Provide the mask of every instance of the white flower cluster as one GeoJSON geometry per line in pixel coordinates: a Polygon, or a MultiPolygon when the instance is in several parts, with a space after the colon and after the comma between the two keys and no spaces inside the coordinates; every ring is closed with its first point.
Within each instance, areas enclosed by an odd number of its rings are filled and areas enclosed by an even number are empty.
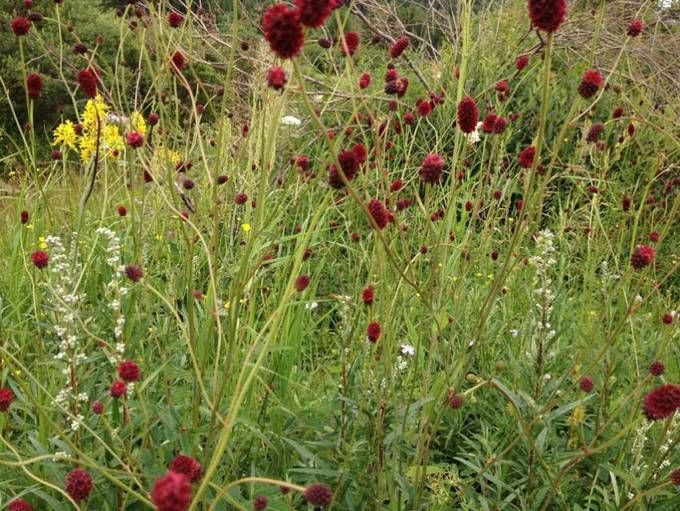
{"type": "Polygon", "coordinates": [[[120,239],[113,230],[103,227],[97,229],[97,234],[104,236],[108,241],[106,249],[106,261],[113,271],[112,280],[105,285],[105,293],[109,301],[108,306],[115,318],[114,337],[116,341],[115,352],[109,355],[109,360],[111,364],[116,365],[120,362],[125,351],[125,344],[123,339],[123,335],[125,323],[125,317],[121,309],[121,301],[127,294],[129,289],[123,285],[125,268],[122,264],[121,249],[120,239]]]}
{"type": "Polygon", "coordinates": [[[551,271],[557,262],[555,258],[556,250],[554,246],[554,235],[550,230],[545,230],[538,233],[536,240],[536,255],[529,258],[529,262],[536,268],[536,273],[534,277],[533,284],[534,293],[537,297],[535,304],[540,319],[533,321],[533,325],[546,342],[550,341],[556,334],[551,325],[550,319],[553,309],[553,304],[555,297],[552,287],[551,271]]]}

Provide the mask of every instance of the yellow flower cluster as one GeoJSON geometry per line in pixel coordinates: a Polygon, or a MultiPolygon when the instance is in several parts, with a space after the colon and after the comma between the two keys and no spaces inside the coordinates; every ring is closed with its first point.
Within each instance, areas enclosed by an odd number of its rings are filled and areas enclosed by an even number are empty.
{"type": "MultiPolygon", "coordinates": [[[[68,120],[60,124],[54,131],[53,145],[59,145],[69,149],[78,151],[82,162],[87,163],[93,158],[99,143],[99,153],[111,159],[116,159],[121,156],[125,148],[125,140],[120,125],[113,120],[119,118],[109,114],[110,108],[99,94],[93,99],[88,100],[82,115],[82,133],[77,135],[73,122],[68,120]]],[[[146,137],[148,129],[143,115],[135,110],[125,122],[131,130],[137,131],[146,137]]]]}

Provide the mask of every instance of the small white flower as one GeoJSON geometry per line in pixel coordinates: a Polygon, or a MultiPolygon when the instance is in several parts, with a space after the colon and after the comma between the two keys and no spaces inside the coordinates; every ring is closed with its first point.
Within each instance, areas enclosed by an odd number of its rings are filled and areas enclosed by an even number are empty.
{"type": "Polygon", "coordinates": [[[313,310],[317,308],[318,307],[318,303],[316,302],[313,302],[305,304],[305,309],[309,310],[313,310]]]}
{"type": "Polygon", "coordinates": [[[409,344],[402,344],[400,350],[402,354],[410,356],[414,356],[416,352],[415,347],[409,344]]]}
{"type": "Polygon", "coordinates": [[[289,126],[300,126],[302,122],[301,121],[301,120],[293,116],[287,115],[289,116],[284,116],[281,120],[281,124],[289,126]]]}

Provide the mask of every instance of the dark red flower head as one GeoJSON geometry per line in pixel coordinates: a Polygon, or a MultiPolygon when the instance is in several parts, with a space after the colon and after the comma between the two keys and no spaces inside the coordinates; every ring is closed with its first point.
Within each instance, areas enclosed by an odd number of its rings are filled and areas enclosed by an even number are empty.
{"type": "Polygon", "coordinates": [[[661,361],[657,360],[651,363],[649,367],[649,372],[654,376],[659,376],[663,375],[665,371],[665,367],[663,363],[661,361]]]}
{"type": "Polygon", "coordinates": [[[529,16],[534,27],[545,32],[551,33],[556,31],[563,22],[566,16],[567,8],[567,4],[566,0],[528,0],[528,4],[529,16]]]}
{"type": "Polygon", "coordinates": [[[317,28],[322,26],[332,11],[333,3],[331,0],[295,0],[295,3],[298,9],[300,21],[302,25],[312,28],[317,28]]]}
{"type": "Polygon", "coordinates": [[[297,277],[294,283],[294,288],[295,286],[296,291],[301,292],[305,290],[308,286],[311,280],[309,276],[309,275],[304,274],[297,277]]]}
{"type": "Polygon", "coordinates": [[[11,501],[8,506],[7,511],[33,511],[32,506],[25,500],[21,498],[18,498],[11,501]]]}
{"type": "Polygon", "coordinates": [[[133,282],[139,282],[144,275],[143,271],[139,265],[129,265],[125,267],[125,273],[128,279],[133,282]]]}
{"type": "Polygon", "coordinates": [[[452,390],[448,391],[447,399],[449,406],[453,409],[459,409],[463,406],[464,402],[464,395],[457,393],[452,390]]]}
{"type": "Polygon", "coordinates": [[[49,261],[49,257],[47,253],[41,250],[34,252],[31,256],[32,263],[38,268],[41,269],[47,267],[49,261]]]}
{"type": "Polygon", "coordinates": [[[643,407],[646,417],[650,420],[657,420],[664,419],[673,415],[680,406],[680,386],[672,384],[665,384],[655,389],[648,393],[644,400],[643,407]]]}
{"type": "Polygon", "coordinates": [[[578,89],[579,94],[584,98],[591,98],[604,84],[604,78],[600,72],[594,69],[590,69],[585,71],[578,89]]]}
{"type": "Polygon", "coordinates": [[[372,305],[374,300],[374,295],[375,295],[373,287],[369,286],[362,291],[362,301],[363,301],[365,305],[372,305]]]}
{"type": "Polygon", "coordinates": [[[525,168],[530,168],[532,167],[536,152],[536,148],[533,146],[529,146],[522,150],[520,154],[518,159],[520,167],[525,168]]]}
{"type": "Polygon", "coordinates": [[[110,396],[114,398],[118,398],[123,397],[127,395],[127,387],[124,381],[120,380],[115,380],[112,384],[110,388],[110,396]]]}
{"type": "Polygon", "coordinates": [[[483,119],[482,130],[485,133],[489,134],[493,133],[494,129],[495,122],[497,118],[498,117],[494,114],[490,113],[483,119]]]}
{"type": "Polygon", "coordinates": [[[476,130],[479,117],[479,112],[475,100],[469,96],[463,98],[459,103],[457,107],[457,119],[459,128],[465,133],[471,133],[476,130]]]}
{"type": "Polygon", "coordinates": [[[8,410],[15,398],[13,391],[9,388],[0,387],[0,412],[5,412],[8,410]]]}
{"type": "Polygon", "coordinates": [[[98,400],[95,400],[92,404],[91,409],[93,413],[97,415],[101,415],[104,411],[104,406],[102,402],[98,400]]]}
{"type": "Polygon", "coordinates": [[[600,137],[604,131],[605,127],[603,123],[594,123],[590,128],[586,136],[586,141],[590,143],[595,143],[599,141],[600,137]]]}
{"type": "Polygon", "coordinates": [[[323,484],[316,483],[310,485],[305,488],[303,495],[304,501],[313,506],[322,508],[327,506],[332,502],[333,492],[329,487],[323,484]]]}
{"type": "Polygon", "coordinates": [[[403,52],[407,49],[410,44],[410,40],[409,37],[404,35],[399,38],[395,42],[391,47],[389,51],[391,58],[395,59],[401,56],[403,52]]]}
{"type": "Polygon", "coordinates": [[[137,131],[133,131],[126,134],[126,144],[132,148],[135,149],[142,147],[144,144],[145,139],[143,135],[137,131]]]}
{"type": "Polygon", "coordinates": [[[589,376],[585,376],[580,379],[579,386],[580,390],[584,392],[591,392],[594,386],[592,378],[588,377],[589,376]]]}
{"type": "Polygon", "coordinates": [[[505,118],[501,116],[497,116],[494,122],[493,130],[494,134],[500,134],[504,132],[506,128],[507,124],[507,122],[505,118]]]}
{"type": "Polygon", "coordinates": [[[177,28],[183,23],[184,19],[184,17],[178,12],[173,10],[169,12],[167,17],[168,23],[172,28],[177,28]]]}
{"type": "Polygon", "coordinates": [[[445,162],[441,156],[437,154],[428,154],[423,161],[419,170],[420,179],[424,182],[433,184],[439,182],[441,178],[445,162]]]}
{"type": "Polygon", "coordinates": [[[187,511],[192,498],[191,484],[188,478],[183,474],[171,471],[162,477],[156,480],[150,494],[151,500],[156,507],[156,511],[187,511]]]}
{"type": "Polygon", "coordinates": [[[77,73],[77,80],[80,87],[84,94],[89,98],[94,98],[97,93],[97,73],[93,69],[88,67],[88,68],[81,70],[77,73]]]}
{"type": "Polygon", "coordinates": [[[71,498],[77,502],[87,499],[93,488],[92,478],[89,473],[82,469],[74,469],[67,474],[66,479],[66,491],[71,498]]]}
{"type": "Polygon", "coordinates": [[[524,69],[528,64],[529,63],[529,59],[528,55],[524,54],[519,56],[516,60],[515,65],[516,69],[520,71],[524,69]]]}
{"type": "Polygon", "coordinates": [[[12,31],[14,35],[18,37],[26,35],[29,31],[31,27],[31,22],[27,18],[23,17],[16,17],[10,22],[10,26],[12,31]]]}
{"type": "Polygon", "coordinates": [[[172,471],[185,475],[189,480],[192,483],[198,482],[201,478],[202,470],[201,464],[195,459],[189,456],[179,454],[171,461],[168,468],[172,471]]]}
{"type": "Polygon", "coordinates": [[[627,35],[633,37],[638,36],[644,29],[644,22],[640,19],[633,19],[628,26],[627,35]]]}
{"type": "Polygon", "coordinates": [[[22,210],[20,214],[20,220],[22,224],[24,224],[28,223],[29,219],[29,212],[25,210],[22,210]]]}
{"type": "Polygon", "coordinates": [[[275,90],[283,90],[287,82],[287,79],[285,71],[281,66],[274,66],[268,70],[267,74],[267,78],[268,86],[275,90]]]}
{"type": "Polygon", "coordinates": [[[673,471],[670,476],[670,481],[676,486],[680,486],[680,468],[678,468],[673,471]]]}
{"type": "Polygon", "coordinates": [[[351,56],[355,53],[358,48],[360,40],[359,35],[355,32],[346,32],[344,35],[344,41],[341,40],[341,51],[343,55],[347,56],[351,56]]]}
{"type": "Polygon", "coordinates": [[[118,369],[118,374],[121,379],[126,382],[135,382],[139,380],[140,376],[140,371],[139,367],[136,362],[128,360],[120,362],[118,369]]]}
{"type": "Polygon", "coordinates": [[[363,73],[360,78],[358,83],[360,88],[363,89],[367,88],[370,84],[371,80],[371,75],[368,73],[363,73]]]}
{"type": "Polygon", "coordinates": [[[377,199],[371,199],[368,204],[367,207],[371,216],[376,224],[377,228],[381,230],[385,228],[388,223],[390,218],[389,213],[382,202],[377,199]]]}
{"type": "Polygon", "coordinates": [[[376,343],[381,335],[381,328],[378,322],[373,321],[368,324],[367,329],[367,336],[368,340],[372,343],[376,343]]]}
{"type": "Polygon", "coordinates": [[[35,100],[39,98],[41,94],[43,86],[43,81],[40,75],[36,73],[32,73],[27,76],[26,81],[26,86],[28,94],[31,99],[35,100]]]}
{"type": "Polygon", "coordinates": [[[638,245],[635,250],[631,257],[631,265],[636,269],[640,269],[645,267],[652,263],[656,255],[656,251],[653,247],[646,245],[638,245]]]}
{"type": "Polygon", "coordinates": [[[297,56],[300,52],[304,42],[304,36],[298,9],[288,7],[284,4],[276,4],[265,11],[262,18],[262,27],[265,38],[268,42],[272,51],[281,59],[288,59],[297,56]]]}

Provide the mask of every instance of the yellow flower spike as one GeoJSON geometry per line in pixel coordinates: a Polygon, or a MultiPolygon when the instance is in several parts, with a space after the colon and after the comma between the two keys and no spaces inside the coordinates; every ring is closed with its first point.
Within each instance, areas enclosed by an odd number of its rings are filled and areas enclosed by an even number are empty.
{"type": "Polygon", "coordinates": [[[225,310],[229,310],[231,305],[229,300],[224,303],[224,308],[225,310]]]}
{"type": "Polygon", "coordinates": [[[38,239],[38,247],[42,250],[46,249],[48,246],[44,237],[42,236],[41,235],[38,239]]]}
{"type": "Polygon", "coordinates": [[[251,225],[247,223],[242,224],[242,229],[245,233],[249,233],[251,230],[251,225]]]}
{"type": "Polygon", "coordinates": [[[54,138],[52,145],[64,145],[71,149],[76,149],[76,141],[77,137],[73,123],[69,120],[68,120],[58,125],[53,132],[54,138]]]}

